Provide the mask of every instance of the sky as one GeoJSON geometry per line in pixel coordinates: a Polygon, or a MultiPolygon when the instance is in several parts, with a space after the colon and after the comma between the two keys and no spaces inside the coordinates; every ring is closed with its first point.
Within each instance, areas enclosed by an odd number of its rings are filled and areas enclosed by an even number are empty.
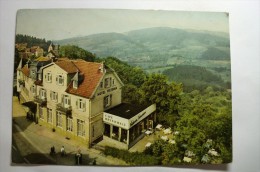
{"type": "Polygon", "coordinates": [[[190,29],[223,32],[229,33],[228,20],[228,14],[221,12],[191,12],[177,11],[133,10],[121,10],[87,9],[27,9],[29,10],[24,9],[17,12],[16,34],[24,34],[34,36],[38,38],[44,38],[47,40],[58,40],[75,37],[91,35],[92,34],[113,32],[122,33],[133,30],[154,27],[167,27],[183,29],[190,29]]]}

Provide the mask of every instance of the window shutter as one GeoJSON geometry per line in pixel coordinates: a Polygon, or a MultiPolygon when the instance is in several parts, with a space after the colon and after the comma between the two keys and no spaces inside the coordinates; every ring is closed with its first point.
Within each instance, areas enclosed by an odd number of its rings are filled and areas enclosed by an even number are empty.
{"type": "Polygon", "coordinates": [[[76,106],[78,110],[78,103],[79,105],[78,100],[77,98],[76,102],[76,106]]]}
{"type": "Polygon", "coordinates": [[[83,105],[83,111],[85,111],[85,106],[86,102],[84,100],[83,105]]]}
{"type": "Polygon", "coordinates": [[[68,105],[72,104],[71,103],[70,100],[70,96],[68,99],[68,105]]]}
{"type": "Polygon", "coordinates": [[[64,104],[64,95],[62,95],[61,103],[64,104]]]}
{"type": "Polygon", "coordinates": [[[53,99],[53,93],[54,92],[50,91],[50,98],[53,99]]]}
{"type": "Polygon", "coordinates": [[[56,84],[58,84],[58,76],[56,76],[56,84]]]}
{"type": "Polygon", "coordinates": [[[58,93],[56,93],[55,96],[56,101],[58,101],[58,93]]]}
{"type": "Polygon", "coordinates": [[[52,81],[52,74],[50,72],[50,81],[52,81]]]}
{"type": "Polygon", "coordinates": [[[47,77],[46,74],[44,75],[46,80],[47,77]]]}

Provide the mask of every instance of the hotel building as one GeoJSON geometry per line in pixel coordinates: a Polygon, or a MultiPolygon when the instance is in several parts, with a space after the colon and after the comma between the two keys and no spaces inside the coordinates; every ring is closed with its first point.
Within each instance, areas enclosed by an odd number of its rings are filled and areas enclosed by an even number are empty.
{"type": "Polygon", "coordinates": [[[35,107],[30,109],[34,120],[37,123],[63,135],[67,138],[78,140],[86,144],[88,148],[99,140],[103,139],[111,145],[119,148],[128,149],[144,136],[146,130],[154,128],[156,104],[148,106],[135,105],[123,103],[121,97],[123,84],[115,71],[102,63],[89,62],[82,60],[72,60],[65,58],[59,58],[55,60],[49,57],[40,57],[31,63],[23,66],[21,61],[17,70],[17,90],[19,94],[20,103],[25,105],[29,103],[35,107]]]}

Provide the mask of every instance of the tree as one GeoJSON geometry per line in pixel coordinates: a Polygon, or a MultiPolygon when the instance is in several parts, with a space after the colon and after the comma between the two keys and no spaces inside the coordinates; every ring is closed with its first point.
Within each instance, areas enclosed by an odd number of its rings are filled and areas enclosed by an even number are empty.
{"type": "Polygon", "coordinates": [[[231,105],[231,101],[226,98],[227,92],[215,92],[210,87],[205,90],[203,95],[199,94],[195,91],[181,96],[182,101],[181,101],[179,110],[180,118],[176,123],[176,130],[180,131],[180,134],[175,137],[179,150],[179,155],[183,154],[183,149],[181,153],[182,148],[193,151],[196,155],[193,160],[193,162],[200,162],[208,151],[209,147],[205,146],[208,139],[213,140],[211,147],[215,149],[220,155],[220,157],[211,157],[209,163],[231,162],[232,156],[232,128],[231,105]],[[220,106],[217,105],[224,100],[226,102],[220,106]]]}
{"type": "Polygon", "coordinates": [[[123,62],[118,59],[114,57],[107,57],[105,60],[105,64],[110,67],[116,71],[119,77],[122,81],[123,83],[127,85],[128,84],[135,85],[133,86],[139,87],[142,85],[146,77],[146,74],[141,68],[137,67],[133,67],[124,62],[123,62]]]}
{"type": "Polygon", "coordinates": [[[141,96],[140,89],[138,89],[135,85],[129,84],[127,84],[123,87],[122,92],[122,97],[125,102],[134,103],[136,103],[140,101],[141,96]]]}
{"type": "Polygon", "coordinates": [[[179,97],[182,92],[182,84],[177,84],[173,82],[172,83],[168,83],[166,76],[165,76],[161,74],[151,74],[145,81],[141,87],[141,91],[142,97],[141,102],[144,104],[151,104],[156,103],[157,108],[157,112],[160,121],[168,120],[164,118],[167,114],[170,115],[178,115],[178,102],[181,98],[179,97]]]}
{"type": "Polygon", "coordinates": [[[90,52],[87,51],[77,46],[73,45],[63,45],[65,46],[61,46],[59,51],[60,55],[60,56],[65,57],[67,57],[71,59],[84,59],[82,60],[93,62],[95,59],[95,55],[90,52]]]}

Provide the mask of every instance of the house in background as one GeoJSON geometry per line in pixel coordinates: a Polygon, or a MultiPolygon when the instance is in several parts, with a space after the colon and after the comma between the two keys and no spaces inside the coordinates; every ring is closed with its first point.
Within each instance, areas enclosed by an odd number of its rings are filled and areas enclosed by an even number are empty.
{"type": "Polygon", "coordinates": [[[89,147],[102,138],[113,146],[128,149],[144,136],[144,132],[150,128],[152,128],[156,118],[155,113],[156,108],[155,104],[148,106],[132,105],[127,103],[123,103],[121,97],[123,84],[115,71],[102,63],[89,62],[82,60],[72,60],[65,58],[58,58],[55,62],[52,58],[46,57],[41,57],[31,63],[24,66],[19,65],[17,72],[17,90],[19,93],[21,103],[31,102],[35,104],[36,110],[34,113],[35,122],[47,127],[63,135],[67,138],[78,140],[84,143],[89,147]]]}

